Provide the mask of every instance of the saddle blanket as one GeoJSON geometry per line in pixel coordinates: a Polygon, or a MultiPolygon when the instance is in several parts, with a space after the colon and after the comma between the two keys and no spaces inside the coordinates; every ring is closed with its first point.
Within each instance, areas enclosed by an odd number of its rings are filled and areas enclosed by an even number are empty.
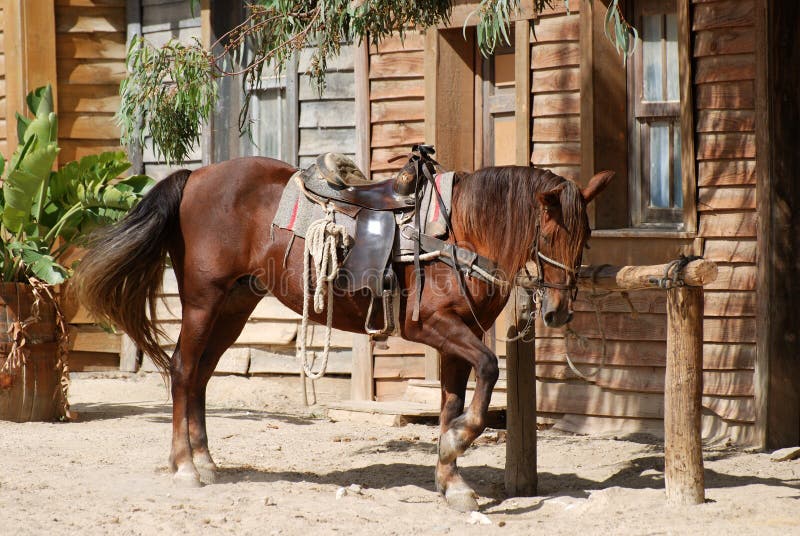
{"type": "MultiPolygon", "coordinates": [[[[272,223],[274,226],[292,231],[298,237],[305,238],[308,227],[315,221],[326,218],[324,207],[306,197],[294,176],[288,182],[283,191],[277,212],[272,223]]],[[[433,236],[443,236],[446,232],[445,218],[441,211],[438,201],[427,184],[423,193],[420,217],[423,233],[433,236]]],[[[451,211],[454,172],[448,172],[435,175],[435,181],[448,215],[451,211]]],[[[350,238],[355,240],[356,219],[343,213],[336,211],[334,215],[334,222],[345,227],[350,238]]],[[[404,254],[413,252],[415,243],[398,232],[395,236],[395,251],[404,254]]],[[[414,225],[413,209],[406,212],[396,212],[395,217],[398,225],[414,225]]],[[[369,210],[357,207],[353,208],[357,210],[369,210]]]]}

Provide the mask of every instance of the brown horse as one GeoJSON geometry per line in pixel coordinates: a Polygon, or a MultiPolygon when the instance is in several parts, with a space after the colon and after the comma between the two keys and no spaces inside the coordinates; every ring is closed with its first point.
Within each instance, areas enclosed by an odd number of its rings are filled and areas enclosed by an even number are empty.
{"type": "MultiPolygon", "coordinates": [[[[170,376],[173,401],[173,433],[169,460],[176,481],[190,485],[213,482],[217,467],[208,451],[205,417],[205,388],[222,353],[235,341],[262,295],[253,289],[266,288],[294,312],[303,311],[303,242],[298,237],[284,262],[292,232],[270,228],[284,187],[297,169],[276,160],[253,157],[214,164],[195,171],[179,170],[160,182],[124,220],[97,237],[78,270],[76,287],[81,300],[95,315],[120,327],[170,376]],[[178,346],[170,359],[159,346],[154,308],[168,252],[178,280],[183,315],[178,346]]],[[[606,172],[594,176],[585,188],[545,170],[523,167],[497,167],[460,175],[454,187],[452,206],[453,233],[460,244],[494,261],[502,273],[513,277],[533,255],[543,271],[542,315],[546,324],[559,327],[570,320],[576,269],[590,232],[585,207],[606,185],[614,173],[606,172]]],[[[481,340],[483,330],[492,324],[508,300],[511,287],[497,288],[477,279],[465,278],[469,299],[463,295],[454,270],[439,261],[423,262],[423,288],[419,321],[412,320],[411,308],[417,283],[413,264],[395,264],[401,289],[399,330],[404,338],[431,346],[440,352],[442,385],[441,428],[435,484],[451,506],[463,510],[476,510],[475,494],[460,476],[455,461],[484,430],[488,404],[499,373],[497,357],[481,340]],[[471,368],[475,370],[476,388],[471,405],[464,411],[465,390],[471,368]]],[[[333,327],[362,333],[370,298],[360,293],[335,297],[333,327]]],[[[311,311],[310,319],[323,324],[326,315],[311,311]]]]}

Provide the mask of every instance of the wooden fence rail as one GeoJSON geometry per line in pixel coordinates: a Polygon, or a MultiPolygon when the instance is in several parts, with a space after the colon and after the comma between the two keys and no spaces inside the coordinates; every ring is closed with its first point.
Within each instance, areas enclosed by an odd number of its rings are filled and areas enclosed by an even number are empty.
{"type": "MultiPolygon", "coordinates": [[[[678,274],[678,285],[670,284],[677,266],[668,264],[651,266],[586,266],[580,270],[578,285],[581,290],[626,290],[664,288],[667,293],[667,357],[665,387],[665,480],[666,494],[669,501],[684,504],[699,504],[704,502],[704,483],[701,438],[702,356],[703,340],[703,286],[715,282],[718,267],[712,262],[700,259],[688,263],[678,274]]],[[[535,342],[531,336],[526,339],[507,343],[508,367],[508,386],[506,487],[509,495],[535,495],[537,486],[536,443],[535,342]]],[[[528,323],[525,316],[534,310],[529,297],[521,288],[515,296],[521,317],[512,319],[508,335],[513,336],[528,323]]],[[[530,286],[531,277],[520,277],[517,282],[521,287],[530,286]]]]}

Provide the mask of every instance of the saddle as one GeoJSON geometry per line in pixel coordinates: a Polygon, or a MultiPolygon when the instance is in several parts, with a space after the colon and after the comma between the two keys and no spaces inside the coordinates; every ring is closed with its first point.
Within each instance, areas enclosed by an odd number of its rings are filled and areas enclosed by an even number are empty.
{"type": "MultiPolygon", "coordinates": [[[[432,147],[415,145],[404,167],[392,178],[377,182],[368,180],[352,160],[342,154],[328,153],[319,156],[313,164],[298,174],[306,195],[323,204],[331,203],[335,209],[356,219],[354,243],[345,254],[335,286],[341,290],[352,293],[367,289],[372,297],[365,324],[366,333],[376,336],[387,336],[395,331],[395,314],[393,298],[398,285],[391,258],[397,231],[397,213],[408,218],[417,210],[422,192],[419,175],[424,166],[431,166],[427,173],[434,171],[435,161],[429,156],[434,153],[432,147]],[[376,322],[375,317],[383,317],[382,326],[376,322]]],[[[415,229],[420,232],[418,216],[415,221],[415,229]]]]}
{"type": "Polygon", "coordinates": [[[353,161],[344,155],[333,153],[326,153],[319,156],[314,164],[301,173],[301,178],[306,189],[326,199],[342,202],[375,211],[398,211],[414,210],[416,178],[405,168],[395,177],[381,181],[368,181],[353,161]]]}

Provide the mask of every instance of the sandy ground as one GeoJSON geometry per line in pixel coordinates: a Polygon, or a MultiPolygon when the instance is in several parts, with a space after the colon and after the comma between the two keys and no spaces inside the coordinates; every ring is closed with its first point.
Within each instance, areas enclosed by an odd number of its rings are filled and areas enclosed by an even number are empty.
{"type": "Polygon", "coordinates": [[[80,422],[57,424],[0,422],[0,535],[40,534],[54,532],[69,534],[340,534],[688,534],[800,534],[800,461],[772,462],[768,454],[721,449],[705,450],[707,501],[703,506],[679,507],[667,505],[663,496],[663,447],[651,438],[589,438],[548,431],[539,434],[540,497],[506,498],[503,491],[504,444],[483,440],[462,458],[463,473],[481,495],[481,508],[491,525],[470,525],[468,515],[449,510],[434,490],[433,475],[437,433],[435,426],[417,425],[396,428],[328,421],[322,409],[308,410],[301,405],[298,391],[270,380],[221,377],[212,379],[209,395],[209,430],[211,450],[222,470],[220,483],[197,489],[174,488],[166,467],[170,429],[170,406],[158,376],[147,374],[115,378],[80,375],[73,382],[71,402],[80,415],[80,422]],[[354,484],[362,489],[337,498],[337,489],[354,484]]]}

